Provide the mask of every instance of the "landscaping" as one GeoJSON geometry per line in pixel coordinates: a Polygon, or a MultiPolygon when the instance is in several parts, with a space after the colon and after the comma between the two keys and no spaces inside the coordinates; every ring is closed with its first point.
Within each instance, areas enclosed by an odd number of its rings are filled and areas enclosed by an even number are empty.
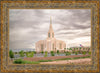
{"type": "Polygon", "coordinates": [[[83,59],[88,57],[89,58],[90,58],[91,52],[86,48],[87,49],[83,48],[83,50],[82,50],[81,46],[80,48],[72,48],[74,49],[70,48],[69,48],[67,51],[65,47],[64,50],[65,51],[59,51],[59,50],[47,52],[48,51],[35,52],[37,51],[24,51],[22,50],[18,52],[13,52],[11,49],[9,52],[10,58],[13,62],[15,64],[39,64],[41,62],[49,62],[63,60],[70,60],[81,59],[82,58],[83,59]]]}
{"type": "Polygon", "coordinates": [[[16,64],[39,64],[41,62],[33,61],[27,61],[20,59],[15,60],[13,63],[16,64]]]}
{"type": "MultiPolygon", "coordinates": [[[[88,52],[84,51],[81,53],[78,52],[80,51],[72,52],[67,52],[69,51],[63,52],[58,52],[60,51],[55,52],[51,51],[49,54],[47,51],[39,53],[33,52],[34,51],[29,52],[25,52],[25,53],[22,51],[17,54],[11,54],[14,56],[11,58],[19,58],[20,56],[20,58],[33,57],[45,57],[58,56],[62,56],[75,55],[84,55],[89,54],[90,56],[91,52],[87,53],[88,52]]],[[[10,57],[11,57],[11,56],[10,55],[10,57]]]]}
{"type": "Polygon", "coordinates": [[[46,60],[53,60],[60,59],[69,58],[82,57],[91,56],[89,55],[69,55],[67,56],[56,56],[44,57],[31,57],[33,58],[29,57],[23,58],[25,60],[29,61],[33,61],[46,60]]]}
{"type": "Polygon", "coordinates": [[[67,58],[60,59],[50,60],[42,60],[34,61],[30,61],[19,59],[15,60],[14,63],[15,64],[40,64],[40,62],[49,62],[56,61],[69,60],[74,60],[79,59],[90,58],[90,56],[82,56],[84,57],[79,57],[67,58]]]}

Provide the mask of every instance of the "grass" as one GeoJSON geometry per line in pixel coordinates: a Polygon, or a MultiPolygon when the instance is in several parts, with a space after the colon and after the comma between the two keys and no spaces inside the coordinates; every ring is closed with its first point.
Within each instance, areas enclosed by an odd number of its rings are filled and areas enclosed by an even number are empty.
{"type": "Polygon", "coordinates": [[[90,58],[90,56],[85,56],[87,57],[80,57],[70,58],[66,58],[53,60],[45,60],[33,61],[25,61],[21,59],[18,59],[14,61],[14,64],[40,64],[40,62],[50,62],[54,61],[67,60],[72,60],[79,59],[90,58]]]}
{"type": "Polygon", "coordinates": [[[37,62],[50,62],[54,60],[52,60],[40,60],[37,62]]]}
{"type": "Polygon", "coordinates": [[[47,57],[48,56],[48,52],[46,50],[44,57],[47,57]]]}
{"type": "Polygon", "coordinates": [[[90,58],[90,56],[85,56],[87,57],[81,57],[69,58],[59,59],[62,60],[70,60],[81,59],[86,58],[90,58]]]}
{"type": "Polygon", "coordinates": [[[90,58],[90,56],[85,56],[87,57],[80,57],[70,58],[66,58],[53,60],[41,60],[37,62],[49,62],[54,61],[65,60],[72,60],[79,59],[90,58]]]}
{"type": "Polygon", "coordinates": [[[65,60],[72,60],[72,58],[64,58],[62,59],[57,59],[53,61],[65,60]]]}
{"type": "Polygon", "coordinates": [[[39,64],[41,62],[35,61],[27,61],[20,59],[15,60],[13,63],[16,64],[39,64]]]}

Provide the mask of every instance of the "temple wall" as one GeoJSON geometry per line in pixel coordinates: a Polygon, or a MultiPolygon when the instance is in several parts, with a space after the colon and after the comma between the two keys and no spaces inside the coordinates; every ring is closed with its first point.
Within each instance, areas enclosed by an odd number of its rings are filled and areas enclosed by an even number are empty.
{"type": "Polygon", "coordinates": [[[42,40],[38,41],[35,45],[36,49],[37,52],[46,51],[50,52],[51,51],[64,50],[65,47],[66,49],[66,43],[64,41],[56,40],[48,40],[50,41],[46,40],[42,40]]]}

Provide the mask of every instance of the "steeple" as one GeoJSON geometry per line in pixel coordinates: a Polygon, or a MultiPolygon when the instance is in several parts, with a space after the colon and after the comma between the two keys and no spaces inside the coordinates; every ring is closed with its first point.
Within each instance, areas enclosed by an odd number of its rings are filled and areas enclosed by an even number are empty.
{"type": "Polygon", "coordinates": [[[54,32],[52,26],[52,20],[50,16],[50,25],[48,33],[48,37],[51,38],[55,37],[54,36],[54,32]]]}
{"type": "Polygon", "coordinates": [[[52,20],[50,16],[50,24],[52,24],[52,20]]]}
{"type": "Polygon", "coordinates": [[[52,20],[50,16],[50,24],[49,31],[51,32],[52,31],[53,32],[52,24],[52,20]]]}

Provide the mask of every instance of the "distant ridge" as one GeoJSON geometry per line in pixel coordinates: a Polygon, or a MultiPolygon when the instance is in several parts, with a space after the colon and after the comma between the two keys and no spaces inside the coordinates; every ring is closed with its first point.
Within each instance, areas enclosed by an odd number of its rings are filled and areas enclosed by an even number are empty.
{"type": "Polygon", "coordinates": [[[14,52],[18,52],[22,50],[26,52],[27,51],[35,51],[35,47],[34,49],[30,48],[26,48],[22,49],[8,49],[11,50],[14,52]]]}

